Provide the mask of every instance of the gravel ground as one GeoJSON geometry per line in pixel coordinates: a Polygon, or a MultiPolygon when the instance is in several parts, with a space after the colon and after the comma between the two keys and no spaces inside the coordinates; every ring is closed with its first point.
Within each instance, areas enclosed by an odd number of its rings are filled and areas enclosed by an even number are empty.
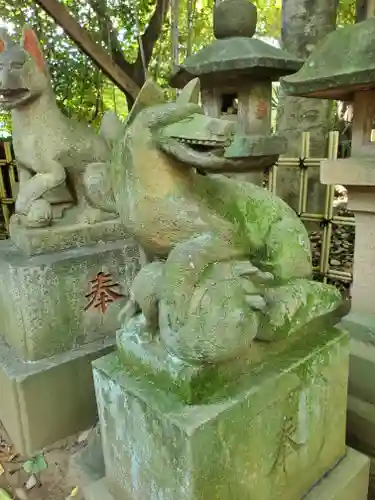
{"type": "Polygon", "coordinates": [[[31,474],[26,473],[22,466],[27,458],[15,454],[4,429],[0,425],[0,492],[3,488],[14,500],[69,500],[74,498],[76,500],[83,500],[80,491],[75,489],[74,478],[70,477],[68,472],[69,468],[69,462],[71,455],[87,444],[84,438],[82,441],[79,436],[75,436],[56,445],[44,453],[47,468],[38,474],[38,479],[40,483],[28,490],[26,486],[31,474]]]}

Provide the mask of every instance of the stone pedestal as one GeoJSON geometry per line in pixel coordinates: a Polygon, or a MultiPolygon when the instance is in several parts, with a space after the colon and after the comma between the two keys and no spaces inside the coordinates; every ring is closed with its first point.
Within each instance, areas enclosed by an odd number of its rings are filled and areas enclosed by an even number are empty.
{"type": "Polygon", "coordinates": [[[270,499],[298,500],[310,491],[324,475],[342,460],[345,455],[346,402],[349,351],[347,333],[334,328],[289,341],[271,344],[256,342],[252,346],[251,359],[237,360],[235,370],[229,364],[225,381],[225,368],[184,366],[173,359],[162,359],[163,348],[155,342],[139,344],[138,351],[133,346],[134,332],[122,332],[118,339],[119,351],[94,362],[94,378],[99,412],[106,477],[98,486],[101,493],[89,493],[91,499],[168,500],[221,500],[270,499]],[[187,404],[192,395],[199,404],[187,404]],[[126,352],[127,341],[131,347],[126,352]]]}
{"type": "Polygon", "coordinates": [[[97,414],[92,380],[91,361],[113,349],[115,332],[119,326],[118,313],[126,303],[130,285],[139,266],[138,246],[131,240],[123,240],[78,247],[29,256],[10,241],[0,242],[0,271],[2,278],[0,282],[0,392],[1,396],[0,417],[18,452],[32,454],[44,447],[94,424],[97,414]]]}
{"type": "MultiPolygon", "coordinates": [[[[367,500],[369,468],[369,458],[349,448],[344,459],[319,482],[302,500],[367,500]]],[[[83,488],[85,500],[116,500],[109,490],[105,479],[101,479],[83,488]]],[[[127,500],[127,497],[123,496],[121,500],[127,500]]],[[[250,497],[243,497],[243,500],[250,497]]]]}
{"type": "MultiPolygon", "coordinates": [[[[348,188],[349,202],[349,207],[355,213],[356,231],[354,258],[354,272],[352,290],[352,312],[343,320],[343,325],[349,332],[351,337],[350,346],[351,353],[348,408],[348,436],[352,443],[369,452],[375,453],[375,390],[372,382],[375,371],[375,303],[373,285],[375,278],[375,178],[374,157],[369,156],[355,157],[342,160],[326,160],[322,162],[321,171],[321,179],[324,184],[342,184],[348,188]]],[[[366,153],[372,153],[375,144],[364,144],[370,150],[366,153]]]]}
{"type": "Polygon", "coordinates": [[[4,342],[0,342],[0,391],[1,397],[0,418],[17,451],[23,454],[31,456],[36,452],[53,443],[94,425],[97,419],[97,414],[91,364],[93,360],[112,351],[115,345],[115,340],[112,336],[105,339],[90,343],[73,350],[31,363],[21,360],[4,342]]]}

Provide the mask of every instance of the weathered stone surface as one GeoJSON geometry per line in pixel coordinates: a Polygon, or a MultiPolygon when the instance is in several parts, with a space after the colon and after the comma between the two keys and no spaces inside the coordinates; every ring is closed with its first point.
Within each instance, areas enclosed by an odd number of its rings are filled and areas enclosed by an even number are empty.
{"type": "MultiPolygon", "coordinates": [[[[118,355],[121,360],[134,375],[145,377],[167,392],[173,392],[184,402],[188,404],[200,404],[221,388],[231,386],[241,374],[248,373],[258,369],[260,365],[264,366],[272,366],[274,359],[280,357],[284,351],[290,350],[290,339],[285,339],[276,343],[254,341],[249,352],[232,360],[216,364],[204,364],[183,360],[169,353],[164,344],[159,338],[148,339],[142,338],[145,328],[141,317],[137,316],[117,333],[117,339],[118,355]]],[[[324,322],[313,322],[299,333],[304,336],[324,328],[324,322]]]]}
{"type": "Polygon", "coordinates": [[[113,337],[87,344],[69,352],[31,363],[25,362],[16,357],[5,343],[0,342],[0,393],[1,397],[0,412],[0,418],[18,452],[31,456],[43,448],[59,440],[90,427],[96,422],[97,414],[95,396],[92,378],[91,363],[93,359],[105,355],[113,349],[114,345],[113,337]]]}
{"type": "Polygon", "coordinates": [[[323,39],[310,56],[299,71],[280,80],[286,94],[303,97],[314,97],[338,100],[352,100],[353,92],[363,89],[375,88],[375,69],[373,51],[375,40],[375,18],[371,17],[365,21],[336,30],[323,39]]]}
{"type": "Polygon", "coordinates": [[[14,244],[26,254],[30,256],[50,252],[61,251],[72,248],[77,248],[109,242],[118,241],[129,238],[124,227],[118,219],[109,220],[93,224],[73,224],[67,225],[63,219],[56,221],[52,227],[27,229],[19,223],[17,217],[12,217],[10,223],[10,237],[14,244]]]}
{"type": "Polygon", "coordinates": [[[173,87],[181,88],[195,77],[204,78],[208,75],[211,79],[216,74],[220,76],[226,74],[233,81],[230,73],[235,70],[237,78],[239,73],[256,77],[269,78],[276,81],[282,76],[295,72],[301,67],[302,61],[283,50],[274,47],[258,39],[252,39],[245,37],[233,37],[235,38],[219,39],[195,54],[187,58],[170,78],[170,82],[173,87]]]}
{"type": "Polygon", "coordinates": [[[360,399],[354,396],[348,395],[347,422],[347,440],[350,445],[372,456],[375,456],[375,405],[360,399]]]}
{"type": "Polygon", "coordinates": [[[375,316],[351,312],[348,316],[343,319],[341,323],[350,335],[350,359],[349,394],[357,398],[375,405],[375,387],[373,381],[373,376],[375,372],[375,316]]]}
{"type": "Polygon", "coordinates": [[[105,469],[104,460],[101,443],[100,429],[98,425],[90,431],[87,441],[87,446],[72,455],[69,464],[69,470],[68,474],[70,483],[80,487],[89,485],[103,478],[105,474],[105,469]]]}
{"type": "Polygon", "coordinates": [[[302,67],[303,61],[284,51],[260,40],[251,38],[254,34],[257,17],[256,8],[247,1],[241,0],[227,0],[215,6],[214,15],[214,34],[218,39],[184,61],[171,76],[170,82],[173,87],[183,87],[187,82],[196,77],[205,78],[221,77],[225,75],[233,82],[235,78],[246,75],[268,79],[278,80],[280,76],[292,73],[302,67]],[[234,13],[228,16],[228,12],[234,13]]]}
{"type": "Polygon", "coordinates": [[[0,282],[0,315],[1,319],[0,334],[22,359],[36,360],[57,354],[106,336],[115,332],[119,326],[118,313],[127,301],[130,284],[138,269],[138,247],[132,240],[128,240],[30,257],[27,257],[8,241],[1,241],[0,246],[0,270],[2,278],[0,282]],[[109,304],[106,312],[92,306],[86,310],[91,298],[87,296],[93,289],[94,283],[90,283],[100,272],[109,273],[112,285],[109,290],[123,295],[109,304]]]}
{"type": "Polygon", "coordinates": [[[216,38],[239,37],[247,37],[251,38],[255,34],[257,22],[257,9],[254,4],[246,0],[227,0],[218,3],[214,6],[213,21],[214,34],[216,38]]]}
{"type": "Polygon", "coordinates": [[[375,175],[373,162],[373,158],[368,157],[366,158],[350,158],[331,160],[322,160],[321,165],[320,176],[322,184],[330,185],[339,183],[346,186],[350,186],[349,190],[354,186],[375,186],[375,175]]]}
{"type": "MultiPolygon", "coordinates": [[[[307,496],[302,498],[306,500],[366,500],[367,496],[369,472],[369,458],[348,447],[345,458],[317,484],[307,496]]],[[[123,495],[117,499],[110,493],[105,478],[86,486],[83,490],[85,500],[135,500],[134,497],[130,498],[123,495]]],[[[258,496],[255,500],[261,500],[258,496]]]]}
{"type": "Polygon", "coordinates": [[[373,383],[375,370],[375,316],[358,313],[353,311],[340,322],[350,335],[350,361],[349,384],[348,413],[347,431],[350,444],[369,453],[375,454],[375,388],[373,383]]]}
{"type": "Polygon", "coordinates": [[[348,360],[348,339],[345,333],[336,328],[313,335],[309,335],[291,344],[289,349],[265,364],[239,377],[198,406],[188,406],[175,394],[160,389],[157,384],[128,370],[115,353],[94,362],[94,373],[107,478],[115,498],[135,498],[144,500],[225,499],[242,500],[246,498],[296,500],[302,497],[326,471],[335,465],[345,454],[345,424],[348,360]]]}
{"type": "Polygon", "coordinates": [[[191,80],[197,77],[201,78],[202,82],[208,82],[207,87],[215,87],[219,90],[216,84],[230,84],[236,87],[236,81],[244,77],[257,80],[278,80],[280,76],[292,73],[300,68],[304,62],[289,53],[257,39],[250,38],[255,34],[257,18],[256,6],[245,0],[226,0],[215,5],[213,18],[215,41],[195,54],[190,56],[175,70],[170,79],[171,86],[181,88],[191,80]]]}
{"type": "Polygon", "coordinates": [[[269,156],[275,155],[275,162],[277,157],[286,151],[286,142],[285,138],[277,135],[261,136],[244,136],[236,135],[229,148],[225,152],[225,156],[229,158],[234,158],[238,157],[240,158],[248,156],[262,156],[266,151],[269,156]]]}
{"type": "Polygon", "coordinates": [[[303,500],[367,500],[369,477],[369,468],[370,462],[368,457],[359,453],[348,447],[346,456],[303,500]]]}
{"type": "MultiPolygon", "coordinates": [[[[117,500],[112,494],[109,490],[105,478],[86,486],[83,490],[84,498],[86,500],[117,500]]],[[[133,499],[126,497],[122,495],[120,500],[133,500],[133,499]]]]}

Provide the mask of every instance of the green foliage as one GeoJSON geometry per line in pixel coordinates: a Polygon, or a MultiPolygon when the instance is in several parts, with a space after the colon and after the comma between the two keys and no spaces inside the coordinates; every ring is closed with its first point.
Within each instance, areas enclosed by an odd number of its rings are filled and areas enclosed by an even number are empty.
{"type": "Polygon", "coordinates": [[[34,457],[28,460],[23,463],[23,468],[27,473],[32,474],[38,474],[44,470],[48,467],[47,463],[44,457],[45,456],[41,454],[34,457]]]}
{"type": "MultiPolygon", "coordinates": [[[[82,53],[63,31],[46,13],[31,0],[0,0],[1,21],[10,28],[15,37],[20,38],[23,25],[28,24],[36,31],[46,58],[47,59],[58,104],[65,114],[74,118],[87,121],[96,126],[100,123],[104,111],[115,108],[120,115],[124,116],[128,113],[124,96],[101,72],[86,55],[82,53]]],[[[99,27],[97,17],[86,1],[82,0],[66,0],[64,2],[81,25],[89,30],[92,37],[105,46],[99,35],[99,27]]],[[[2,112],[0,116],[0,134],[10,131],[10,121],[9,114],[2,112]]],[[[131,56],[134,49],[126,39],[124,45],[127,53],[131,56]]]]}
{"type": "MultiPolygon", "coordinates": [[[[104,110],[115,109],[120,116],[127,115],[127,105],[123,94],[99,71],[88,57],[81,52],[63,31],[33,0],[0,0],[0,21],[10,27],[13,33],[19,35],[24,24],[28,24],[36,30],[49,64],[58,104],[67,115],[90,122],[96,126],[100,123],[104,110]]],[[[80,25],[87,29],[93,39],[109,52],[113,49],[111,42],[103,30],[103,16],[99,16],[94,9],[95,4],[104,7],[105,16],[112,24],[118,35],[119,46],[126,61],[130,64],[136,60],[138,53],[138,35],[144,31],[155,8],[155,0],[59,0],[64,3],[80,25]]],[[[179,61],[182,62],[188,54],[198,51],[212,41],[212,12],[214,0],[179,0],[179,61]]],[[[154,49],[152,58],[148,69],[151,76],[157,79],[158,83],[167,88],[167,79],[172,70],[171,51],[171,22],[168,16],[154,49]]],[[[253,0],[258,8],[258,34],[276,38],[280,37],[282,0],[253,0]]],[[[340,0],[339,26],[354,22],[355,0],[340,0]]],[[[0,134],[9,131],[10,122],[8,114],[0,113],[0,134]]]]}
{"type": "Polygon", "coordinates": [[[354,24],[356,21],[356,0],[340,0],[339,7],[337,23],[337,27],[342,27],[349,24],[354,24]]]}

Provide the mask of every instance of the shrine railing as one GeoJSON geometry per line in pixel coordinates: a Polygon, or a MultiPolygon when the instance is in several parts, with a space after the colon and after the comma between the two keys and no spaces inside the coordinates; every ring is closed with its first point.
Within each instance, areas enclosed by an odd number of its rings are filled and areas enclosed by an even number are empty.
{"type": "MultiPolygon", "coordinates": [[[[314,167],[318,169],[323,158],[310,158],[310,135],[306,131],[302,136],[300,158],[280,158],[276,165],[270,169],[268,177],[268,189],[275,194],[279,194],[277,188],[277,182],[278,176],[282,176],[283,168],[295,168],[299,176],[299,191],[297,212],[302,221],[316,224],[321,230],[309,232],[312,246],[313,256],[314,272],[316,279],[335,284],[348,291],[352,278],[355,230],[355,223],[353,215],[345,208],[339,208],[335,206],[335,186],[331,185],[325,186],[320,184],[320,189],[324,190],[325,206],[321,213],[313,213],[308,211],[308,187],[309,171],[314,167]]],[[[330,132],[328,143],[328,158],[332,159],[337,158],[339,139],[339,132],[330,132]]]]}
{"type": "Polygon", "coordinates": [[[8,233],[9,219],[14,210],[14,206],[17,190],[18,179],[16,165],[14,158],[11,141],[5,140],[0,140],[0,206],[1,210],[0,215],[0,237],[6,237],[8,233]]]}
{"type": "MultiPolygon", "coordinates": [[[[335,187],[320,185],[320,189],[324,190],[325,206],[321,213],[313,213],[308,210],[308,189],[309,171],[313,168],[319,168],[322,158],[309,158],[310,142],[309,133],[303,133],[300,158],[282,158],[268,171],[268,189],[275,194],[279,194],[277,188],[279,176],[282,176],[283,168],[295,168],[299,176],[298,213],[302,221],[315,223],[319,230],[310,232],[310,236],[313,254],[314,272],[316,279],[336,284],[348,291],[352,278],[352,268],[354,248],[355,224],[353,215],[345,209],[336,209],[335,204],[335,187]]],[[[10,141],[1,141],[0,146],[0,204],[1,208],[0,219],[0,235],[7,237],[10,216],[13,212],[18,180],[16,166],[10,141]]],[[[338,149],[338,133],[333,131],[329,134],[328,151],[328,158],[336,158],[338,149]]]]}

